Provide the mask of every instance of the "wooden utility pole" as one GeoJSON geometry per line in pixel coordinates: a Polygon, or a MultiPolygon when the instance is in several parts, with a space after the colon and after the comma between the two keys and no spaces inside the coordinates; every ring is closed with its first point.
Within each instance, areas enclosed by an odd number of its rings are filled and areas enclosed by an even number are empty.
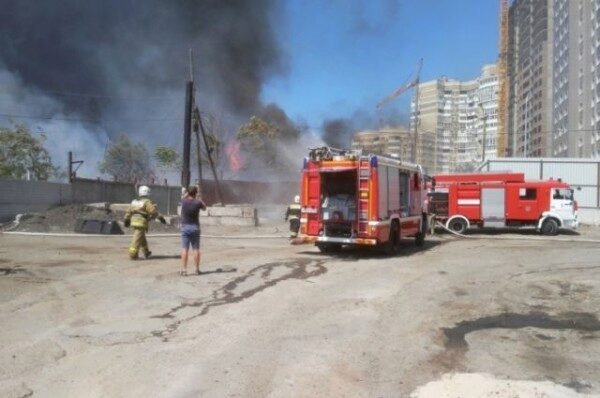
{"type": "MultiPolygon", "coordinates": [[[[197,114],[197,106],[195,102],[195,84],[193,88],[192,99],[192,106],[193,112],[192,117],[193,121],[192,126],[196,141],[197,168],[198,175],[197,184],[200,191],[202,187],[203,181],[202,158],[201,147],[198,124],[199,114],[197,114]]],[[[190,48],[189,53],[189,61],[190,81],[194,82],[194,66],[193,49],[190,48]]]]}
{"type": "Polygon", "coordinates": [[[192,115],[193,93],[193,81],[188,81],[186,85],[184,126],[183,139],[183,148],[181,180],[181,186],[185,188],[189,187],[191,178],[190,167],[190,149],[191,143],[192,115]]]}
{"type": "Polygon", "coordinates": [[[72,151],[68,151],[68,177],[70,184],[76,177],[76,173],[79,168],[83,163],[85,161],[81,160],[73,160],[73,153],[72,151]],[[74,170],[73,165],[77,165],[77,166],[74,170]]]}
{"type": "Polygon", "coordinates": [[[215,183],[218,198],[220,203],[224,204],[222,192],[220,185],[219,179],[217,175],[216,168],[211,154],[211,150],[209,145],[204,127],[200,113],[196,108],[197,119],[203,139],[205,146],[206,153],[208,158],[211,169],[215,183]]]}

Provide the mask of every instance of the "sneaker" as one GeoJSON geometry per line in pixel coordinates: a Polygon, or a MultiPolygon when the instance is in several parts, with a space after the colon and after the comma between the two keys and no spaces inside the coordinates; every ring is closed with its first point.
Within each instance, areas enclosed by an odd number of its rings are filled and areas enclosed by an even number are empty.
{"type": "Polygon", "coordinates": [[[147,259],[151,257],[152,253],[152,252],[148,250],[149,251],[145,251],[144,253],[144,257],[147,259]]]}

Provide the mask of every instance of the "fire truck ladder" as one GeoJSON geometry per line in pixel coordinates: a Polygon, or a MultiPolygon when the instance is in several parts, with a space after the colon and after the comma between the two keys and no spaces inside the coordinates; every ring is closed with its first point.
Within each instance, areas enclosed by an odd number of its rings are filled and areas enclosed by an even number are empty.
{"type": "Polygon", "coordinates": [[[357,211],[358,223],[358,231],[359,235],[368,233],[369,213],[369,200],[370,196],[369,191],[369,185],[371,169],[370,168],[370,157],[366,156],[362,156],[359,158],[358,195],[357,211]]]}

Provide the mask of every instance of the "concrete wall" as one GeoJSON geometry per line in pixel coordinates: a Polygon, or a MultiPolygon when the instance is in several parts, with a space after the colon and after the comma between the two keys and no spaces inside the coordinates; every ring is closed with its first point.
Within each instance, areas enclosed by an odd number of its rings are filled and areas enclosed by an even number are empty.
{"type": "Polygon", "coordinates": [[[72,183],[72,203],[85,203],[102,202],[125,203],[130,202],[135,195],[135,187],[131,184],[98,180],[76,179],[72,183]]]}
{"type": "Polygon", "coordinates": [[[36,212],[43,211],[52,206],[72,203],[72,187],[68,184],[52,183],[41,181],[0,180],[0,222],[5,222],[13,219],[16,214],[27,212],[36,212]]]}
{"type": "MultiPolygon", "coordinates": [[[[96,202],[129,203],[135,196],[135,186],[131,184],[107,181],[86,179],[76,179],[70,184],[52,183],[41,181],[0,180],[0,222],[5,222],[13,219],[16,214],[31,212],[42,212],[53,206],[75,203],[92,203],[96,202]]],[[[293,200],[294,195],[298,194],[299,184],[294,182],[274,183],[251,182],[245,181],[223,181],[221,185],[225,203],[242,203],[255,204],[260,203],[287,204],[293,200]]],[[[152,197],[163,214],[176,214],[177,206],[180,199],[181,188],[158,185],[150,185],[152,192],[152,197]]],[[[218,202],[214,181],[204,181],[202,196],[209,206],[218,202]]]]}

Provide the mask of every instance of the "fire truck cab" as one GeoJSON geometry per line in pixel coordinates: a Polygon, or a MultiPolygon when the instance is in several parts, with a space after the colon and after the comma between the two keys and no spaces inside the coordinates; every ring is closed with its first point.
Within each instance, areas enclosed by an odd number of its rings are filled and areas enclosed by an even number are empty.
{"type": "Polygon", "coordinates": [[[427,219],[423,209],[423,200],[425,193],[421,166],[403,162],[394,158],[375,155],[364,155],[359,151],[347,151],[324,147],[311,149],[309,157],[305,158],[302,172],[301,193],[301,224],[299,238],[304,242],[313,242],[323,252],[339,251],[343,245],[368,246],[381,246],[389,255],[398,250],[400,238],[413,237],[418,245],[422,245],[425,237],[427,219]]]}
{"type": "Polygon", "coordinates": [[[523,173],[470,173],[468,174],[442,175],[435,176],[432,192],[428,194],[429,211],[436,214],[436,219],[444,224],[449,229],[458,233],[464,233],[470,226],[489,227],[534,227],[544,235],[556,235],[560,228],[573,229],[578,228],[577,204],[573,196],[573,190],[565,183],[560,180],[526,181],[523,173]]]}

